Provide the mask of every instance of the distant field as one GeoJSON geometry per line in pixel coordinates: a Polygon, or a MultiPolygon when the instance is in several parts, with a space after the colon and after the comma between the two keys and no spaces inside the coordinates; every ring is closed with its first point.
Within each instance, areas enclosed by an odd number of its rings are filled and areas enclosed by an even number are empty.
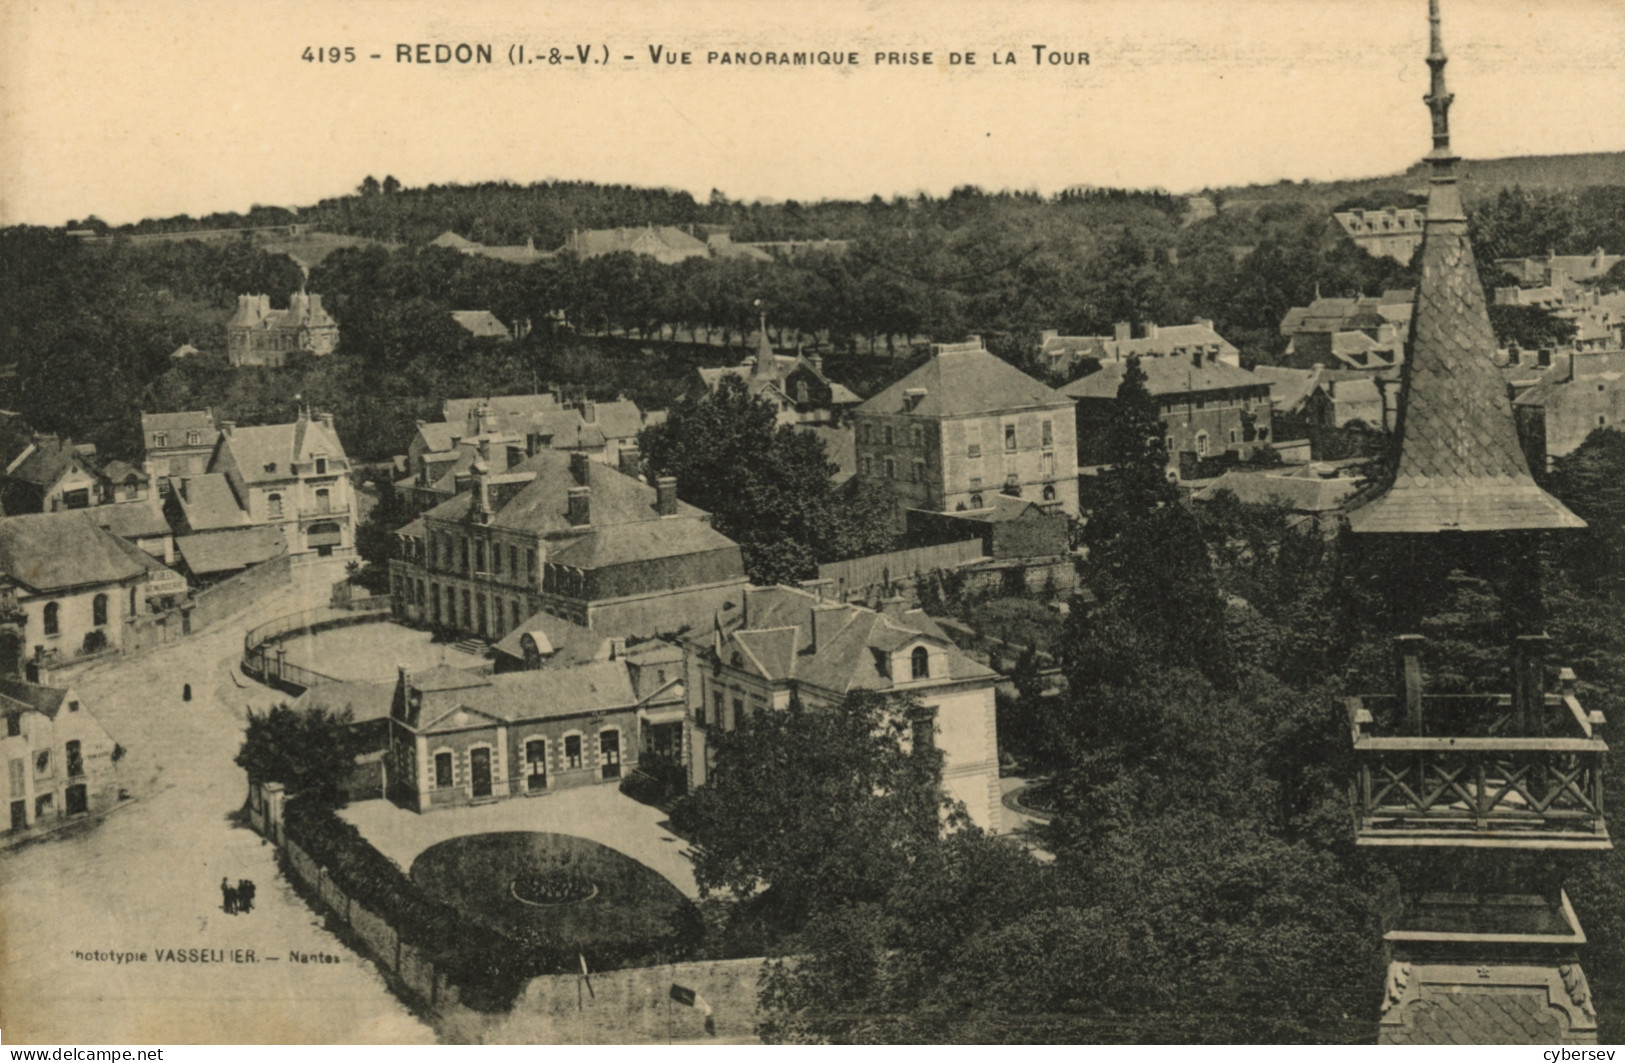
{"type": "Polygon", "coordinates": [[[308,268],[316,267],[329,255],[340,248],[356,246],[376,245],[392,248],[399,245],[387,244],[367,238],[319,232],[307,232],[297,236],[278,236],[255,240],[263,249],[271,253],[283,253],[308,268]]]}

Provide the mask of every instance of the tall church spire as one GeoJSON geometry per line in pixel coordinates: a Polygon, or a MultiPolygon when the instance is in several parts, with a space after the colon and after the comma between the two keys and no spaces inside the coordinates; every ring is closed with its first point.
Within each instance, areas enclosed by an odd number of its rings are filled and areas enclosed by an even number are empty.
{"type": "Polygon", "coordinates": [[[1403,372],[1398,429],[1400,449],[1393,478],[1380,495],[1349,514],[1351,528],[1358,533],[1421,534],[1443,532],[1527,531],[1585,527],[1582,521],[1534,483],[1520,444],[1506,386],[1495,364],[1496,343],[1467,231],[1449,139],[1448,110],[1453,98],[1446,86],[1438,0],[1429,0],[1431,89],[1425,99],[1431,113],[1433,148],[1427,157],[1432,167],[1422,246],[1419,250],[1420,274],[1403,372]]]}

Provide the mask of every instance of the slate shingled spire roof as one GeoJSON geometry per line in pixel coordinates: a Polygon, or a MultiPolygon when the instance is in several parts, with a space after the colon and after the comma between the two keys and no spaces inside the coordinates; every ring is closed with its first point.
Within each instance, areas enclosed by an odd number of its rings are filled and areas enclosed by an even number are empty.
{"type": "Polygon", "coordinates": [[[1585,523],[1534,483],[1520,445],[1506,387],[1493,362],[1496,345],[1468,237],[1449,141],[1448,109],[1453,97],[1445,90],[1445,58],[1439,27],[1438,0],[1430,0],[1431,91],[1425,99],[1432,114],[1433,150],[1426,156],[1432,167],[1418,286],[1405,365],[1398,427],[1401,447],[1394,478],[1385,491],[1349,514],[1350,527],[1357,533],[1417,534],[1443,532],[1527,531],[1583,528],[1585,523]]]}

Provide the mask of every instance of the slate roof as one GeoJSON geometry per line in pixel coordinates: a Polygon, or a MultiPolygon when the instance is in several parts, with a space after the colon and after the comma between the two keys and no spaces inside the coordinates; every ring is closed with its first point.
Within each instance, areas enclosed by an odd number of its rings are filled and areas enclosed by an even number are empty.
{"type": "MultiPolygon", "coordinates": [[[[569,667],[507,673],[488,677],[471,677],[479,683],[454,687],[456,707],[444,712],[427,706],[418,719],[404,720],[422,734],[481,725],[487,717],[510,722],[587,714],[634,707],[638,701],[624,661],[596,661],[569,667]]],[[[408,680],[416,689],[424,689],[420,676],[409,675],[408,680]]],[[[403,708],[402,716],[411,711],[403,708]]]]}
{"type": "Polygon", "coordinates": [[[144,575],[148,567],[131,555],[140,551],[98,525],[88,509],[53,513],[27,514],[0,519],[0,573],[37,592],[126,581],[144,575]]]}
{"type": "Polygon", "coordinates": [[[1021,409],[1071,407],[1071,398],[1031,377],[986,350],[956,348],[937,352],[925,363],[858,407],[858,413],[882,415],[906,413],[924,417],[954,417],[996,413],[1021,409]],[[906,406],[906,392],[922,387],[927,393],[911,411],[906,406]]]}
{"type": "Polygon", "coordinates": [[[177,493],[187,525],[192,532],[198,532],[243,526],[249,523],[248,515],[242,508],[225,473],[209,473],[186,478],[184,497],[177,493]]]}
{"type": "Polygon", "coordinates": [[[195,575],[205,576],[238,570],[287,553],[287,544],[282,529],[277,526],[254,526],[230,530],[183,536],[176,539],[176,548],[186,565],[195,575]]]}
{"type": "MultiPolygon", "coordinates": [[[[493,517],[491,526],[534,534],[546,534],[571,530],[567,515],[569,488],[579,486],[572,471],[570,455],[546,449],[524,460],[512,472],[535,471],[535,478],[515,494],[493,517]]],[[[655,511],[656,489],[597,461],[587,461],[585,474],[590,493],[590,517],[592,528],[599,530],[615,524],[662,520],[655,511]]],[[[471,491],[465,491],[431,509],[425,516],[438,520],[457,521],[468,517],[473,497],[471,491]]],[[[678,516],[703,517],[703,512],[679,500],[678,516]]]]}
{"type": "Polygon", "coordinates": [[[438,449],[449,449],[449,434],[466,435],[467,418],[472,409],[481,404],[487,405],[501,430],[521,433],[535,414],[560,407],[557,396],[548,391],[547,393],[445,399],[442,405],[442,416],[449,428],[447,445],[438,449]]]}
{"type": "Polygon", "coordinates": [[[773,681],[793,679],[839,693],[857,689],[891,689],[895,684],[876,665],[875,651],[889,653],[919,638],[942,646],[950,669],[947,680],[992,678],[996,675],[958,650],[933,619],[920,610],[883,614],[851,604],[824,602],[820,616],[818,646],[814,649],[811,632],[811,610],[821,602],[816,596],[795,588],[750,588],[745,610],[734,611],[723,623],[725,659],[735,647],[749,663],[749,669],[773,681]],[[748,612],[748,622],[742,623],[741,612],[748,612]]]}
{"type": "Polygon", "coordinates": [[[7,711],[37,711],[51,718],[55,717],[68,693],[67,689],[40,685],[9,678],[0,678],[0,707],[7,711]]]}
{"type": "MultiPolygon", "coordinates": [[[[1223,363],[1205,361],[1198,367],[1183,359],[1153,358],[1140,361],[1139,365],[1147,378],[1146,384],[1151,396],[1161,396],[1247,388],[1270,388],[1271,382],[1252,373],[1223,363]]],[[[1114,362],[1103,366],[1100,370],[1063,386],[1061,393],[1076,399],[1115,399],[1127,369],[1127,362],[1114,362]]]]}
{"type": "Polygon", "coordinates": [[[450,312],[456,323],[475,337],[505,339],[511,338],[506,326],[488,310],[455,310],[450,312]]]}
{"type": "Polygon", "coordinates": [[[310,688],[292,703],[291,707],[296,710],[324,709],[330,712],[337,713],[349,709],[353,723],[365,723],[389,718],[396,688],[393,682],[334,681],[320,683],[310,688]]]}
{"type": "Polygon", "coordinates": [[[1056,336],[1047,338],[1041,348],[1046,356],[1068,355],[1083,355],[1119,360],[1131,357],[1165,357],[1194,347],[1204,349],[1217,348],[1221,355],[1236,356],[1237,349],[1213,329],[1211,322],[1199,321],[1184,325],[1156,326],[1156,336],[1141,336],[1120,340],[1114,335],[1090,336],[1056,336]]]}
{"type": "Polygon", "coordinates": [[[442,422],[425,422],[417,427],[417,433],[423,440],[427,453],[444,453],[452,448],[452,437],[465,435],[465,431],[462,420],[455,424],[443,420],[442,422]]]}
{"type": "Polygon", "coordinates": [[[185,445],[185,433],[190,430],[203,432],[203,444],[212,445],[215,440],[216,426],[211,411],[204,410],[166,413],[142,414],[141,421],[143,435],[148,437],[150,447],[150,436],[156,432],[166,432],[172,436],[167,446],[185,445]]]}
{"type": "Polygon", "coordinates": [[[7,474],[11,479],[36,485],[42,488],[52,485],[76,462],[94,477],[100,474],[90,456],[96,449],[91,445],[79,446],[70,440],[51,435],[35,435],[20,460],[15,460],[7,474]]]}
{"type": "Polygon", "coordinates": [[[571,252],[584,259],[621,252],[628,252],[653,255],[658,258],[673,257],[697,257],[711,254],[707,244],[673,226],[590,230],[573,233],[561,250],[571,252]]]}
{"type": "Polygon", "coordinates": [[[1363,481],[1352,477],[1323,477],[1316,475],[1298,475],[1230,470],[1195,494],[1196,501],[1211,501],[1222,491],[1230,491],[1242,504],[1278,506],[1300,513],[1321,513],[1335,510],[1359,489],[1363,481]]]}
{"type": "Polygon", "coordinates": [[[1350,513],[1350,526],[1357,533],[1418,533],[1581,528],[1585,524],[1533,482],[1521,447],[1503,379],[1494,362],[1496,345],[1461,211],[1438,209],[1434,204],[1442,185],[1434,184],[1425,236],[1418,254],[1421,275],[1403,375],[1399,409],[1400,455],[1392,483],[1379,495],[1350,513]]]}
{"type": "Polygon", "coordinates": [[[552,550],[549,561],[585,570],[728,549],[738,549],[736,544],[699,519],[675,517],[612,525],[599,529],[552,550]]]}
{"type": "Polygon", "coordinates": [[[125,539],[152,538],[171,535],[171,530],[158,506],[149,501],[134,501],[93,507],[86,511],[100,526],[125,539]]]}
{"type": "Polygon", "coordinates": [[[239,427],[221,439],[221,450],[229,450],[240,474],[247,483],[270,483],[293,479],[292,464],[310,462],[319,451],[329,460],[329,470],[343,472],[347,465],[346,454],[335,432],[320,421],[301,417],[294,422],[274,425],[239,427]]]}

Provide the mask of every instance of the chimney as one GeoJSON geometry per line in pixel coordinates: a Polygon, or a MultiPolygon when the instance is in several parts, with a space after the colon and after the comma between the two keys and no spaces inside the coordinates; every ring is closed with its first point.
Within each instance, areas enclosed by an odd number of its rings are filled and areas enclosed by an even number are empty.
{"type": "Polygon", "coordinates": [[[1203,363],[1203,348],[1199,345],[1191,348],[1191,360],[1193,367],[1200,368],[1203,363]]]}
{"type": "Polygon", "coordinates": [[[522,461],[525,455],[522,447],[516,444],[509,443],[506,447],[506,468],[512,469],[522,461]]]}
{"type": "Polygon", "coordinates": [[[618,468],[622,474],[635,479],[641,478],[641,453],[636,446],[621,447],[618,453],[618,468]]]}
{"type": "Polygon", "coordinates": [[[1154,322],[1146,322],[1144,326],[1145,334],[1145,338],[1149,340],[1155,340],[1158,336],[1158,325],[1154,322]]]}
{"type": "Polygon", "coordinates": [[[818,653],[823,640],[833,636],[837,626],[832,622],[834,618],[830,615],[841,607],[820,601],[811,607],[809,622],[809,647],[812,653],[818,653]]]}
{"type": "Polygon", "coordinates": [[[475,521],[482,524],[488,523],[493,515],[488,474],[490,469],[484,460],[477,460],[471,465],[472,481],[472,488],[475,495],[475,521]]]}
{"type": "Polygon", "coordinates": [[[568,498],[567,518],[571,526],[577,527],[590,525],[590,488],[583,486],[569,487],[568,498]]]}
{"type": "Polygon", "coordinates": [[[219,422],[218,428],[221,434],[226,437],[231,437],[236,426],[234,421],[224,420],[219,422]]]}
{"type": "Polygon", "coordinates": [[[627,645],[625,637],[616,637],[609,640],[609,659],[613,661],[625,658],[627,650],[627,645]]]}
{"type": "Polygon", "coordinates": [[[578,485],[586,486],[589,478],[589,456],[579,451],[572,451],[570,455],[570,473],[578,485]]]}
{"type": "Polygon", "coordinates": [[[1114,340],[1118,343],[1126,343],[1130,341],[1132,337],[1131,332],[1131,324],[1128,322],[1116,322],[1114,325],[1114,340]]]}
{"type": "Polygon", "coordinates": [[[895,615],[905,612],[908,604],[908,599],[903,596],[893,596],[882,598],[877,602],[876,611],[884,615],[895,615]]]}
{"type": "Polygon", "coordinates": [[[1213,327],[1212,319],[1198,317],[1193,319],[1193,324],[1205,329],[1211,330],[1213,327]]]}
{"type": "Polygon", "coordinates": [[[664,517],[677,515],[677,482],[675,477],[667,476],[658,477],[656,485],[657,493],[656,511],[658,515],[664,517]]]}
{"type": "Polygon", "coordinates": [[[334,428],[334,415],[330,412],[318,412],[317,419],[331,432],[334,428]]]}
{"type": "Polygon", "coordinates": [[[583,400],[580,404],[580,413],[583,421],[588,424],[592,424],[596,423],[596,406],[594,402],[590,400],[583,400]]]}
{"type": "Polygon", "coordinates": [[[179,479],[178,490],[182,501],[190,503],[188,491],[189,491],[189,478],[183,477],[179,479]]]}
{"type": "Polygon", "coordinates": [[[1042,329],[1039,334],[1039,339],[1041,345],[1059,337],[1059,329],[1042,329]]]}

